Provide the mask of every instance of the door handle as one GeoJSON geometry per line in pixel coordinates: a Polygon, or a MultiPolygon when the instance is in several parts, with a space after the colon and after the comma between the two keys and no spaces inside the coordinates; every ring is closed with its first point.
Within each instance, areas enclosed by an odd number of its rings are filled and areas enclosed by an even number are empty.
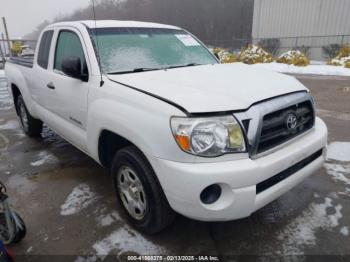
{"type": "Polygon", "coordinates": [[[47,84],[47,87],[50,89],[55,89],[55,87],[52,82],[51,82],[47,84]]]}

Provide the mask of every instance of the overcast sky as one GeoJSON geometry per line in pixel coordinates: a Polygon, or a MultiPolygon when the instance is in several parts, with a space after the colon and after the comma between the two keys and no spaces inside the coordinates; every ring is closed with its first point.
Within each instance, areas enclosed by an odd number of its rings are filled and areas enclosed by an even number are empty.
{"type": "MultiPolygon", "coordinates": [[[[51,21],[55,16],[62,15],[72,13],[74,9],[82,7],[89,5],[90,0],[0,0],[0,17],[5,17],[7,21],[8,31],[9,29],[10,38],[16,37],[20,37],[24,35],[33,31],[36,27],[39,24],[45,20],[51,21]]],[[[0,32],[4,32],[4,31],[1,19],[0,26],[0,32]]]]}

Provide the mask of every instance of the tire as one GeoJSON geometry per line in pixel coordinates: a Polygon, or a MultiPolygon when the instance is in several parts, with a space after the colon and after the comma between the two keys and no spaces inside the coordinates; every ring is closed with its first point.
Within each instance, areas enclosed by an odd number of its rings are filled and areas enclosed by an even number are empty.
{"type": "Polygon", "coordinates": [[[17,108],[18,116],[19,116],[22,127],[26,135],[30,137],[38,137],[41,135],[43,124],[40,120],[36,119],[30,115],[29,111],[28,111],[24,101],[22,95],[19,95],[17,99],[17,108]]]}
{"type": "Polygon", "coordinates": [[[175,213],[171,208],[168,202],[157,178],[151,166],[143,154],[135,146],[129,146],[117,152],[113,159],[112,164],[111,172],[118,202],[124,211],[125,216],[130,224],[132,225],[140,231],[149,234],[156,234],[171,224],[175,217],[175,213]],[[130,201],[130,194],[138,195],[135,197],[137,201],[130,201]],[[128,184],[127,180],[131,181],[131,184],[136,185],[135,187],[127,186],[128,184]],[[137,202],[137,207],[133,210],[134,205],[130,204],[133,202],[137,202]],[[137,212],[138,207],[140,207],[139,212],[137,212]],[[127,193],[125,188],[128,188],[127,193]]]}

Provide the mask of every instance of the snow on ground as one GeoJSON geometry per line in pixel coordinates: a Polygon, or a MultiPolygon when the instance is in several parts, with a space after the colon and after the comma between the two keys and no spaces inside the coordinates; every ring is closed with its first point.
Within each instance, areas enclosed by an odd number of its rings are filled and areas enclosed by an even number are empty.
{"type": "Polygon", "coordinates": [[[46,151],[43,151],[39,152],[37,160],[30,163],[31,166],[40,166],[46,164],[55,164],[59,162],[59,160],[53,155],[49,152],[45,150],[46,151]]]}
{"type": "Polygon", "coordinates": [[[345,185],[350,186],[350,165],[343,165],[331,163],[325,163],[325,167],[328,174],[331,175],[333,179],[344,183],[345,185]]]}
{"type": "Polygon", "coordinates": [[[345,192],[338,192],[339,194],[348,195],[350,196],[350,163],[339,163],[342,162],[350,162],[350,142],[342,142],[336,141],[338,142],[333,142],[328,146],[327,151],[327,161],[324,166],[328,174],[336,181],[344,183],[345,187],[345,192]],[[333,162],[337,160],[339,162],[333,162]]]}
{"type": "Polygon", "coordinates": [[[300,216],[295,219],[288,225],[279,233],[278,238],[282,244],[282,255],[304,255],[303,248],[306,245],[317,245],[316,231],[320,229],[327,230],[331,230],[339,225],[339,221],[343,216],[341,212],[342,208],[341,204],[334,205],[331,198],[326,197],[323,203],[318,204],[314,203],[305,211],[300,216]],[[327,210],[333,209],[332,214],[328,214],[327,210]]]}
{"type": "Polygon", "coordinates": [[[7,84],[4,72],[3,70],[0,70],[0,110],[8,110],[12,108],[12,102],[10,98],[10,96],[7,89],[7,84]]]}
{"type": "Polygon", "coordinates": [[[94,192],[91,191],[89,185],[85,184],[81,184],[77,186],[73,189],[73,190],[69,195],[63,205],[61,205],[61,215],[66,216],[75,214],[79,212],[94,202],[97,198],[94,192]]]}
{"type": "Polygon", "coordinates": [[[302,67],[280,63],[273,62],[271,63],[265,63],[255,64],[251,65],[252,67],[263,68],[283,73],[298,74],[324,75],[345,76],[350,76],[350,69],[344,68],[344,67],[328,65],[310,65],[303,67],[302,67]]]}
{"type": "Polygon", "coordinates": [[[344,226],[345,227],[342,227],[340,231],[342,235],[347,236],[349,235],[349,228],[344,226]]]}
{"type": "Polygon", "coordinates": [[[115,221],[120,220],[120,216],[119,216],[118,212],[114,211],[112,212],[107,214],[103,214],[97,217],[96,219],[99,226],[109,226],[115,222],[115,221]]]}
{"type": "Polygon", "coordinates": [[[341,161],[350,161],[350,142],[333,142],[328,146],[327,151],[327,159],[341,161]]]}
{"type": "Polygon", "coordinates": [[[327,62],[323,61],[314,60],[310,60],[310,64],[313,65],[327,65],[327,62]]]}
{"type": "Polygon", "coordinates": [[[7,121],[5,124],[1,124],[0,126],[0,130],[5,130],[18,129],[20,126],[19,122],[16,120],[11,120],[7,121]]]}
{"type": "Polygon", "coordinates": [[[93,246],[97,256],[105,256],[109,254],[112,250],[116,250],[119,254],[127,252],[130,252],[145,255],[164,254],[166,250],[162,247],[153,243],[145,238],[139,233],[131,229],[127,226],[119,229],[110,234],[109,236],[97,242],[93,246]]]}

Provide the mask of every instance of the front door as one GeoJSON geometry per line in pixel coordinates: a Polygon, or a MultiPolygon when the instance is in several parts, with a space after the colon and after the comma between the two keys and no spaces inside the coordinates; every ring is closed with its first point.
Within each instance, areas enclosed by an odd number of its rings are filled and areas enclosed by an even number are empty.
{"type": "Polygon", "coordinates": [[[49,80],[47,84],[47,88],[48,95],[46,96],[48,100],[47,103],[47,109],[57,116],[81,129],[86,129],[87,108],[89,85],[89,81],[84,81],[68,76],[62,72],[62,62],[64,58],[71,57],[79,57],[81,62],[83,74],[88,75],[89,71],[87,63],[86,55],[80,34],[78,31],[71,29],[61,29],[58,33],[53,64],[53,69],[50,74],[49,80]]]}

